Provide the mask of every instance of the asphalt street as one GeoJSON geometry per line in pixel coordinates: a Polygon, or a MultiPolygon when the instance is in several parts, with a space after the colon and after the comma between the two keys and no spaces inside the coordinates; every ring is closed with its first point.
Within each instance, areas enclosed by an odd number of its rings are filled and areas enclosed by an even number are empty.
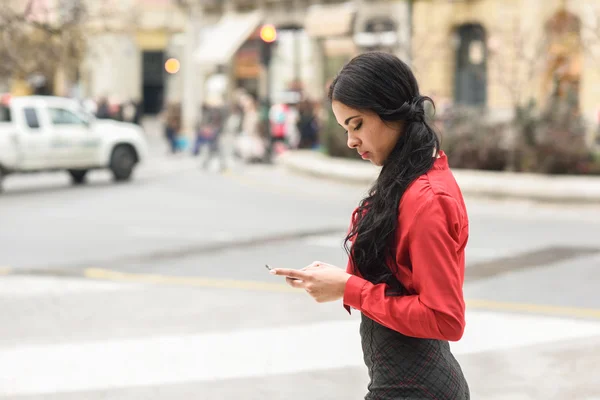
{"type": "MultiPolygon", "coordinates": [[[[85,187],[71,187],[63,174],[45,174],[8,178],[0,202],[0,372],[0,399],[290,399],[362,399],[368,381],[360,350],[357,313],[349,316],[339,303],[315,304],[307,295],[284,285],[281,279],[269,275],[263,264],[298,269],[317,259],[344,267],[347,259],[341,245],[351,212],[367,188],[290,175],[277,166],[238,166],[223,175],[199,169],[197,160],[157,157],[138,170],[131,184],[113,184],[105,171],[94,172],[85,187]]],[[[600,299],[596,283],[600,277],[600,205],[539,204],[523,201],[467,199],[472,232],[467,250],[467,327],[463,340],[452,345],[470,383],[473,399],[600,399],[597,367],[600,363],[600,299]]]]}

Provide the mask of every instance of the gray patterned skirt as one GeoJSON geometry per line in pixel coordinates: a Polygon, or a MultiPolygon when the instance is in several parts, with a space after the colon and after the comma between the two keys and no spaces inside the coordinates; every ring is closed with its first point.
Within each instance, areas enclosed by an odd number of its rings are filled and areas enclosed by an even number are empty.
{"type": "Polygon", "coordinates": [[[450,347],[447,341],[409,337],[388,328],[370,319],[363,314],[360,327],[360,332],[365,364],[369,372],[370,382],[365,400],[470,400],[470,394],[468,386],[459,364],[450,351],[450,347]]]}

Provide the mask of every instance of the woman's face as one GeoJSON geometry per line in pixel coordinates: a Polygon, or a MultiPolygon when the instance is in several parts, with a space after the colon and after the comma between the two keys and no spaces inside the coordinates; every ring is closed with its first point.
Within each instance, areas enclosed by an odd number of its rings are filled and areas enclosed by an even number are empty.
{"type": "Polygon", "coordinates": [[[403,127],[403,122],[384,122],[376,113],[369,111],[362,111],[349,107],[338,101],[332,101],[332,109],[338,123],[341,126],[347,131],[347,147],[356,149],[363,159],[367,159],[372,163],[379,166],[383,165],[393,149],[402,133],[403,127]]]}

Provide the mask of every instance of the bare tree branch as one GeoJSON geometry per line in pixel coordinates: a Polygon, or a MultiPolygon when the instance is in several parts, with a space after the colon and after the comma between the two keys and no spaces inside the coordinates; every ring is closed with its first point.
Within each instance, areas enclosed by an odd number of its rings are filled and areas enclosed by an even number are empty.
{"type": "Polygon", "coordinates": [[[25,8],[24,15],[30,15],[33,8],[33,5],[35,0],[28,0],[28,2],[25,8]]]}
{"type": "Polygon", "coordinates": [[[114,25],[118,28],[134,26],[129,19],[137,13],[124,13],[112,6],[112,2],[105,0],[59,0],[55,6],[41,9],[35,0],[28,0],[14,7],[6,6],[0,8],[0,68],[0,80],[18,77],[24,79],[33,74],[43,74],[50,80],[58,67],[76,69],[86,53],[86,46],[89,35],[100,30],[109,31],[114,25]],[[120,25],[114,22],[121,21],[120,25]]]}

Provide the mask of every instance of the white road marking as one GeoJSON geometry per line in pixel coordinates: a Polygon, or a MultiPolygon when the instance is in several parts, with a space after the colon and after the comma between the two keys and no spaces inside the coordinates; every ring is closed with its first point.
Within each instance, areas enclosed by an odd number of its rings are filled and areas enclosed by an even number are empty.
{"type": "MultiPolygon", "coordinates": [[[[52,345],[31,345],[0,349],[0,395],[10,396],[113,389],[117,388],[254,377],[349,367],[363,367],[358,330],[358,312],[348,320],[264,329],[189,335],[179,335],[121,340],[113,340],[52,345]]],[[[466,354],[600,335],[600,322],[472,311],[468,313],[466,334],[461,342],[451,344],[458,358],[466,354]]]]}
{"type": "Polygon", "coordinates": [[[14,276],[2,276],[0,280],[0,299],[5,298],[21,298],[54,295],[60,295],[74,293],[83,293],[113,291],[127,289],[132,289],[141,288],[142,284],[105,281],[96,281],[62,277],[36,277],[12,275],[14,276]]]}

